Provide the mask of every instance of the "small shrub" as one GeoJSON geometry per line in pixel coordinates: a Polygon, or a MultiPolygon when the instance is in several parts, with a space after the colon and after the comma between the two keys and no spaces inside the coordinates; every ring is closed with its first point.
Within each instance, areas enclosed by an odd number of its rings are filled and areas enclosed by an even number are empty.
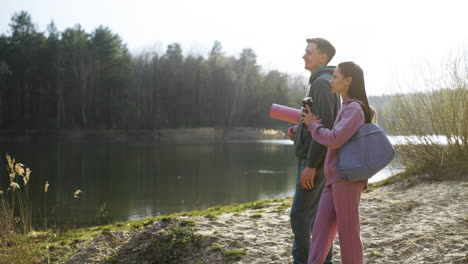
{"type": "Polygon", "coordinates": [[[170,223],[172,221],[172,217],[168,216],[164,216],[158,219],[160,220],[160,221],[164,223],[170,223]]]}
{"type": "Polygon", "coordinates": [[[152,259],[158,263],[180,263],[180,258],[184,249],[190,244],[194,244],[198,247],[201,239],[200,235],[195,233],[193,229],[189,227],[173,226],[169,226],[161,235],[158,239],[152,252],[151,251],[152,259]]]}
{"type": "Polygon", "coordinates": [[[468,167],[465,162],[468,158],[468,103],[468,78],[468,54],[447,62],[445,69],[438,74],[423,76],[419,86],[429,87],[428,91],[421,92],[416,89],[410,94],[396,96],[394,109],[395,123],[392,127],[392,132],[397,135],[401,135],[408,144],[397,146],[397,153],[402,164],[409,170],[422,171],[432,171],[439,168],[460,168],[462,174],[468,172],[468,167]],[[446,139],[446,144],[440,144],[443,139],[446,139]]]}

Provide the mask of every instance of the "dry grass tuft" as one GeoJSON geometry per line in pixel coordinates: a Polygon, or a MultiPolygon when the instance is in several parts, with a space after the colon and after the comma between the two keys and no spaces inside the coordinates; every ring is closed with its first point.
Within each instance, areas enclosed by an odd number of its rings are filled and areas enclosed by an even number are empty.
{"type": "Polygon", "coordinates": [[[25,188],[29,181],[31,176],[31,170],[21,163],[17,163],[14,158],[7,154],[6,159],[8,164],[9,186],[6,190],[0,190],[0,211],[2,212],[0,215],[0,263],[28,263],[28,264],[37,262],[40,258],[40,254],[34,244],[34,239],[29,234],[33,231],[32,224],[32,210],[28,192],[25,188]]]}

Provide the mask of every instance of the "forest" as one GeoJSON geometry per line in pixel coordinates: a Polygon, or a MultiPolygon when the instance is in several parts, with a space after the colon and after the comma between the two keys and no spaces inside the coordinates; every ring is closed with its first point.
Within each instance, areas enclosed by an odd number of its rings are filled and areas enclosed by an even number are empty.
{"type": "Polygon", "coordinates": [[[111,31],[108,27],[100,26],[89,34],[79,25],[59,31],[52,21],[42,33],[34,23],[30,14],[22,11],[13,15],[9,24],[10,30],[0,36],[0,128],[13,130],[77,128],[90,129],[149,129],[203,127],[218,127],[227,128],[235,126],[256,127],[270,127],[280,124],[267,116],[272,102],[293,106],[300,100],[305,90],[306,79],[299,76],[293,77],[275,70],[265,71],[257,64],[255,51],[246,48],[237,56],[224,55],[221,42],[216,41],[206,56],[185,55],[179,43],[171,43],[163,55],[149,50],[133,56],[119,35],[111,31]]]}

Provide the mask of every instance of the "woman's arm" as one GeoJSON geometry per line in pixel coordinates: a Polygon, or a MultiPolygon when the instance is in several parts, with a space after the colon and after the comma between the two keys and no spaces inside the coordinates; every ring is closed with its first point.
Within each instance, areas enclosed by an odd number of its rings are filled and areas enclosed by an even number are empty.
{"type": "Polygon", "coordinates": [[[314,122],[310,123],[308,128],[312,135],[312,136],[317,142],[330,148],[339,148],[351,138],[359,129],[363,125],[365,121],[364,114],[361,107],[358,103],[352,102],[343,111],[340,121],[336,122],[332,130],[326,128],[322,125],[318,123],[314,122]]]}

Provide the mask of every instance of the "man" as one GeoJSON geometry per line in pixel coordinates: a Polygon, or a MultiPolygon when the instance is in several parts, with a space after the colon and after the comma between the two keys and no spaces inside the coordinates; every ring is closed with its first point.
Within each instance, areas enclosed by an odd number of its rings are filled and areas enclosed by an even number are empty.
{"type": "MultiPolygon", "coordinates": [[[[290,215],[291,221],[291,225],[294,235],[294,239],[292,253],[295,264],[307,263],[312,229],[319,203],[320,198],[324,187],[325,179],[323,168],[326,151],[326,147],[319,144],[314,140],[303,123],[288,128],[288,135],[290,139],[294,141],[295,154],[298,158],[298,167],[296,179],[296,189],[290,215]]],[[[321,123],[326,127],[331,129],[341,105],[339,95],[332,94],[329,83],[332,77],[334,66],[327,66],[335,54],[335,49],[328,40],[320,38],[315,38],[311,39],[307,39],[307,46],[303,57],[305,64],[305,68],[311,72],[308,89],[306,96],[312,97],[313,101],[312,112],[321,119],[321,123]]],[[[325,262],[326,263],[332,263],[332,247],[325,262]]]]}

